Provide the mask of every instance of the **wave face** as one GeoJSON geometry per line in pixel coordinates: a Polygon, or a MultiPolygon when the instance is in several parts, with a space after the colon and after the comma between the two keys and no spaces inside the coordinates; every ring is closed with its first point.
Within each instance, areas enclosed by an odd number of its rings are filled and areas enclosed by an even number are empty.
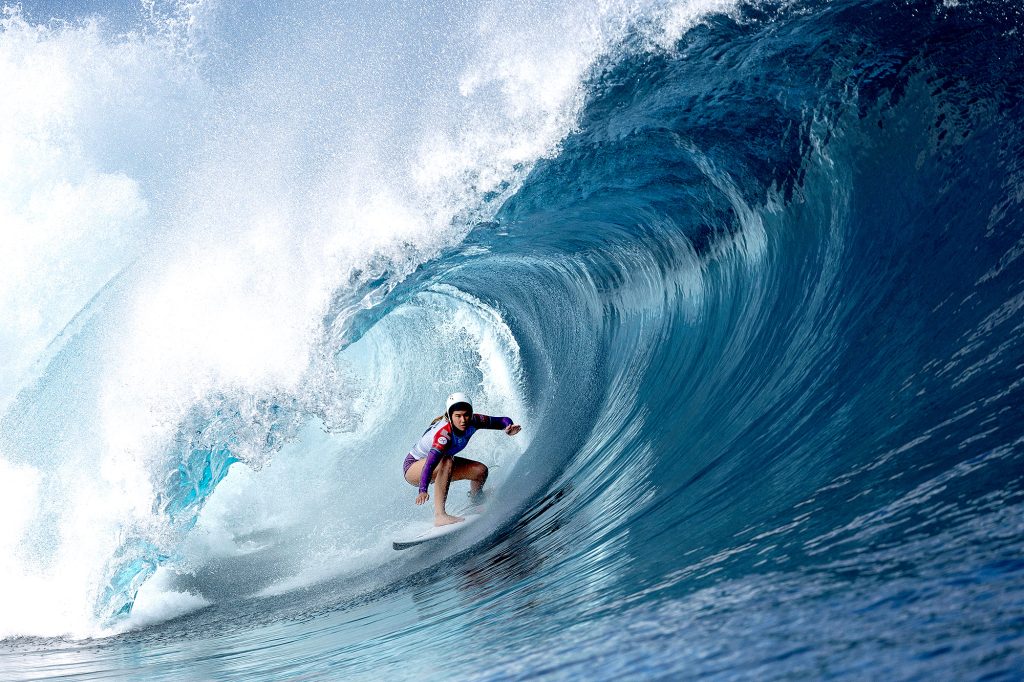
{"type": "Polygon", "coordinates": [[[9,352],[0,381],[4,516],[0,668],[8,678],[38,674],[227,678],[801,677],[1013,677],[1021,668],[1024,613],[1024,335],[1024,18],[1013,2],[600,3],[591,8],[491,4],[481,9],[392,6],[370,13],[300,4],[288,11],[144,3],[145,16],[40,25],[31,8],[5,15],[0,69],[23,89],[8,107],[2,210],[13,249],[0,307],[14,323],[0,333],[9,352]],[[405,452],[451,390],[471,391],[481,412],[512,415],[525,426],[517,439],[482,432],[472,450],[493,468],[488,516],[444,545],[394,554],[390,536],[423,515],[397,471],[405,452]]]}

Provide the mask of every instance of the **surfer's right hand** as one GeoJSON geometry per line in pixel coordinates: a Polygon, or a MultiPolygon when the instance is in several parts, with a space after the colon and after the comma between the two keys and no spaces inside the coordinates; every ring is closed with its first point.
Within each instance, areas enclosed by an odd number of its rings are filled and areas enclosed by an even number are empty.
{"type": "Polygon", "coordinates": [[[415,502],[417,505],[421,505],[426,502],[429,498],[429,494],[425,492],[418,493],[418,495],[415,502]]]}

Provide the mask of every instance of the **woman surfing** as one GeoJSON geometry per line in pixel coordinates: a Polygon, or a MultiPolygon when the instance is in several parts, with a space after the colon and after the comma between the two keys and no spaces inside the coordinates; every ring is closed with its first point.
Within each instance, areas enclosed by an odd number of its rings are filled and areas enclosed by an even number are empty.
{"type": "Polygon", "coordinates": [[[510,437],[515,435],[522,429],[508,417],[494,417],[474,413],[470,399],[465,393],[453,393],[447,398],[445,414],[434,420],[406,457],[403,466],[405,478],[411,485],[418,485],[417,506],[429,500],[428,487],[432,481],[435,485],[434,509],[435,513],[434,526],[441,526],[464,521],[462,517],[450,515],[444,509],[451,480],[470,480],[470,498],[478,503],[481,499],[483,486],[488,476],[488,467],[481,462],[454,456],[465,448],[473,434],[479,429],[503,429],[510,437]]]}

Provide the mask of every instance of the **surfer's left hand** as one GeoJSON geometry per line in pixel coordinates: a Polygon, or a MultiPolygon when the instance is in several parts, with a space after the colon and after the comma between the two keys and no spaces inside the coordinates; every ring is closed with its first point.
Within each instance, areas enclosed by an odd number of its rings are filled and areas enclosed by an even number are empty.
{"type": "Polygon", "coordinates": [[[504,430],[509,436],[513,436],[520,432],[522,426],[517,424],[512,424],[505,428],[504,430]]]}

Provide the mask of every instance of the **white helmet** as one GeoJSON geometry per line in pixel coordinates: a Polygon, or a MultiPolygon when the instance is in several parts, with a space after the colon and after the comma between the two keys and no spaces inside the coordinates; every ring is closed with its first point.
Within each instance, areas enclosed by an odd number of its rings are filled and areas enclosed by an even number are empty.
{"type": "Polygon", "coordinates": [[[472,412],[472,402],[468,395],[459,391],[448,396],[446,403],[445,415],[450,419],[452,410],[455,406],[464,404],[466,404],[472,412]]]}

